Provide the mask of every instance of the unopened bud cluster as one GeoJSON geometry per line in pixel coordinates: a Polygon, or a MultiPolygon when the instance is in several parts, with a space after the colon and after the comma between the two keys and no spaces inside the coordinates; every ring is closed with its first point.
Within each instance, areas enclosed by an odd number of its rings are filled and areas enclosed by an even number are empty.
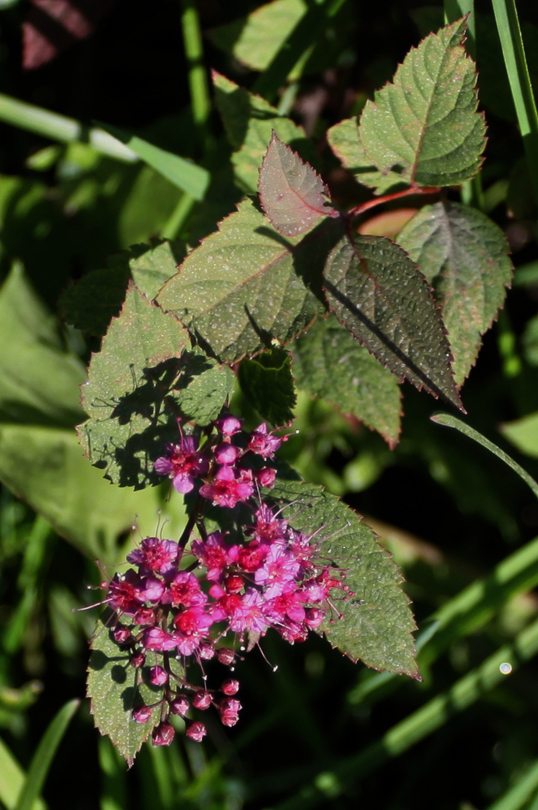
{"type": "Polygon", "coordinates": [[[155,745],[169,745],[175,734],[169,720],[171,713],[186,718],[186,736],[200,742],[207,732],[203,722],[187,719],[194,709],[202,711],[215,706],[222,723],[230,728],[238,722],[241,705],[236,696],[240,682],[228,677],[217,690],[207,688],[203,662],[214,659],[232,669],[240,651],[249,650],[272,627],[289,643],[306,640],[309,630],[321,626],[328,608],[335,611],[330,592],[339,588],[344,599],[349,590],[343,583],[344,573],[316,559],[317,549],[314,539],[296,530],[260,497],[260,487],[272,487],[277,471],[269,464],[282,441],[262,425],[247,435],[236,418],[228,416],[215,422],[215,429],[201,450],[195,437],[181,435],[178,443],[167,445],[165,455],[155,461],[154,470],[171,478],[179,493],[197,492],[196,517],[178,542],[148,536],[126,559],[134,566],[101,586],[109,590],[105,601],[116,614],[112,634],[116,643],[128,651],[130,663],[146,682],[162,690],[162,698],[155,704],[138,706],[132,714],[135,721],[146,724],[159,706],[161,721],[151,735],[155,745]],[[205,532],[202,506],[208,499],[216,507],[233,510],[240,502],[248,506],[248,518],[239,535],[230,536],[219,531],[205,532]],[[186,675],[191,664],[200,666],[204,687],[191,683],[186,675]],[[150,651],[161,663],[147,667],[145,658],[150,651]],[[176,658],[185,674],[179,677],[172,664],[176,658]],[[196,524],[198,539],[190,538],[196,524]]]}

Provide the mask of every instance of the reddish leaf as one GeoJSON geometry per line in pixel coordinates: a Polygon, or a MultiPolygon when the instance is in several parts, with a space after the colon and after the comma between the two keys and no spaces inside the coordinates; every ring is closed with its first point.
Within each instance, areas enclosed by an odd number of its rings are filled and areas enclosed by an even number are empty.
{"type": "Polygon", "coordinates": [[[328,190],[319,176],[309,164],[302,161],[298,155],[279,139],[274,131],[260,171],[259,182],[259,190],[262,207],[276,229],[285,236],[296,236],[306,232],[325,216],[338,216],[337,212],[325,206],[325,199],[328,194],[328,190]]]}
{"type": "Polygon", "coordinates": [[[111,9],[116,0],[31,0],[31,7],[23,26],[23,69],[33,69],[43,66],[77,41],[84,38],[93,32],[97,24],[111,9]]]}

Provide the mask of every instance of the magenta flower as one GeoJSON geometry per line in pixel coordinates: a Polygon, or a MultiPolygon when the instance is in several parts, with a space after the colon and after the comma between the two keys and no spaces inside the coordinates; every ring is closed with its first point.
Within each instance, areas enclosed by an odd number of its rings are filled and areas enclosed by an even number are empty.
{"type": "Polygon", "coordinates": [[[197,742],[201,742],[203,738],[207,734],[207,730],[204,724],[198,721],[194,721],[187,727],[186,732],[186,736],[193,740],[197,742]]]}
{"type": "Polygon", "coordinates": [[[264,458],[272,458],[274,454],[280,447],[282,443],[282,439],[276,437],[268,431],[267,424],[263,423],[251,433],[248,443],[248,449],[264,458]]]}
{"type": "Polygon", "coordinates": [[[177,640],[171,635],[159,628],[154,627],[144,632],[142,642],[145,649],[157,652],[163,652],[173,650],[177,645],[177,640]]]}
{"type": "Polygon", "coordinates": [[[174,569],[178,558],[179,550],[177,542],[166,540],[160,540],[154,537],[149,537],[144,539],[139,547],[128,554],[127,561],[133,564],[140,566],[141,572],[148,573],[152,572],[164,575],[174,569]]]}
{"type": "Polygon", "coordinates": [[[166,592],[161,601],[164,604],[182,605],[186,608],[205,605],[207,597],[202,591],[198,580],[191,572],[181,571],[175,575],[166,592]]]}
{"type": "Polygon", "coordinates": [[[230,443],[225,442],[215,448],[214,451],[215,458],[218,464],[225,465],[233,465],[241,453],[241,449],[230,443]]]}
{"type": "Polygon", "coordinates": [[[144,597],[141,594],[141,579],[133,569],[129,569],[125,574],[116,574],[108,586],[109,592],[108,596],[106,600],[114,610],[129,615],[136,612],[144,601],[144,597]]]}
{"type": "Polygon", "coordinates": [[[161,475],[166,475],[173,479],[173,485],[179,493],[185,494],[191,491],[194,487],[196,477],[206,474],[209,469],[209,460],[203,453],[198,451],[198,440],[193,436],[181,437],[179,444],[166,444],[167,455],[157,459],[154,464],[154,470],[161,475]]]}
{"type": "Polygon", "coordinates": [[[205,484],[200,489],[200,495],[212,501],[213,505],[231,508],[235,507],[238,502],[243,502],[248,500],[254,492],[254,488],[251,470],[244,469],[240,470],[235,470],[228,466],[223,466],[218,469],[212,484],[205,484]]]}
{"type": "Polygon", "coordinates": [[[224,543],[222,532],[216,531],[209,535],[205,541],[201,541],[197,540],[192,543],[192,552],[207,569],[206,578],[210,581],[219,581],[222,577],[225,568],[237,559],[238,546],[228,546],[224,543]]]}
{"type": "Polygon", "coordinates": [[[269,622],[263,612],[262,608],[264,604],[264,597],[255,588],[249,588],[243,597],[240,597],[240,605],[234,611],[230,621],[230,630],[241,633],[248,630],[260,634],[265,633],[269,626],[269,622]]]}
{"type": "Polygon", "coordinates": [[[175,735],[175,731],[173,727],[166,723],[162,723],[154,729],[152,733],[152,741],[154,746],[161,746],[165,745],[167,746],[171,744],[175,735]]]}
{"type": "Polygon", "coordinates": [[[256,584],[264,586],[264,591],[266,598],[271,599],[283,593],[286,583],[293,581],[299,570],[300,566],[294,555],[287,551],[284,547],[279,544],[275,544],[270,547],[266,558],[263,565],[255,572],[255,580],[256,584]]]}
{"type": "Polygon", "coordinates": [[[225,436],[230,436],[240,431],[242,422],[235,417],[231,416],[227,416],[220,419],[216,420],[215,424],[220,433],[225,436]]]}

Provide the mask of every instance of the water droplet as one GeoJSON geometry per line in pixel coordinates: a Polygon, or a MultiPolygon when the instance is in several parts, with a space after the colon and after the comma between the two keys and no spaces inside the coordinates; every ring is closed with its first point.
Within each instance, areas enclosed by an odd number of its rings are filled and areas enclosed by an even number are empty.
{"type": "Polygon", "coordinates": [[[513,668],[511,664],[508,662],[504,662],[500,664],[499,669],[502,675],[507,675],[511,674],[513,668]]]}

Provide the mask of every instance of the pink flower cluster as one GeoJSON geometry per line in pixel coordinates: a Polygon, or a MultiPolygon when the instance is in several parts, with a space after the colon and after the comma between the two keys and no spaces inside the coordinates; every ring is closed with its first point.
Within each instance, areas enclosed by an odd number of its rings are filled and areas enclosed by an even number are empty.
{"type": "Polygon", "coordinates": [[[292,528],[275,510],[262,501],[257,483],[273,484],[276,470],[265,466],[246,465],[250,455],[259,456],[265,461],[271,459],[282,441],[268,432],[265,424],[246,436],[236,418],[227,416],[216,423],[217,433],[200,453],[195,438],[182,436],[179,444],[167,446],[167,455],[157,460],[155,470],[172,478],[175,488],[184,493],[199,487],[196,511],[206,499],[223,508],[233,508],[240,502],[249,503],[251,516],[239,535],[232,537],[219,531],[205,533],[202,510],[197,512],[179,543],[149,536],[126,558],[134,567],[102,584],[108,591],[105,601],[116,614],[112,634],[117,644],[129,650],[129,661],[148,683],[163,690],[158,704],[140,706],[132,713],[135,721],[146,724],[154,715],[155,706],[160,706],[160,723],[154,728],[152,737],[154,745],[169,745],[174,736],[174,728],[168,721],[172,713],[187,719],[186,735],[199,742],[207,732],[203,722],[185,718],[194,709],[203,711],[214,705],[224,726],[232,727],[238,722],[241,704],[235,696],[240,686],[237,680],[227,677],[218,690],[208,688],[203,674],[203,687],[190,683],[187,678],[188,665],[196,663],[204,674],[204,662],[213,658],[231,668],[238,656],[236,648],[250,650],[272,627],[289,643],[306,640],[309,630],[321,626],[328,607],[334,611],[332,591],[339,588],[344,599],[351,594],[343,581],[346,574],[321,562],[313,539],[292,528]],[[180,662],[184,676],[179,677],[171,663],[174,658],[180,662]],[[197,524],[200,536],[185,549],[197,524]],[[146,666],[148,652],[161,663],[146,666]]]}

